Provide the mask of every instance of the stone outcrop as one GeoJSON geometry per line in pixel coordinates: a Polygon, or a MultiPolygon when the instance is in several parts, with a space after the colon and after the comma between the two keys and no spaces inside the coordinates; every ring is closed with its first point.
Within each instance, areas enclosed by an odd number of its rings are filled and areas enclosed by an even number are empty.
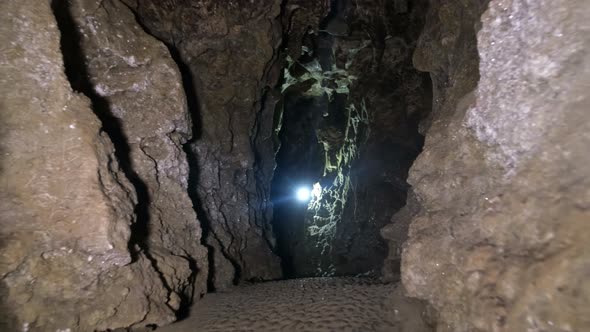
{"type": "Polygon", "coordinates": [[[136,210],[138,224],[134,229],[132,243],[134,251],[141,251],[149,257],[170,292],[170,296],[190,304],[194,285],[196,295],[205,294],[208,266],[206,250],[201,244],[201,229],[188,194],[188,163],[181,146],[191,138],[191,122],[179,70],[165,45],[145,32],[136,21],[133,12],[123,3],[116,1],[81,1],[72,2],[71,14],[79,30],[80,53],[84,58],[84,68],[78,68],[80,73],[86,73],[92,91],[87,92],[99,106],[97,110],[106,125],[105,129],[114,138],[120,162],[137,191],[139,200],[136,210]]]}
{"type": "Polygon", "coordinates": [[[0,226],[1,329],[8,331],[89,331],[133,326],[162,325],[176,320],[179,309],[191,301],[194,287],[197,295],[205,291],[206,255],[200,244],[200,229],[186,191],[187,165],[180,146],[191,134],[178,71],[163,45],[147,35],[135,24],[133,14],[115,1],[103,1],[99,7],[93,2],[84,1],[74,2],[71,11],[66,2],[54,1],[53,14],[48,1],[34,2],[8,1],[1,4],[2,16],[0,37],[5,48],[0,59],[2,73],[0,83],[3,98],[1,117],[0,226]],[[93,79],[85,83],[86,74],[93,79]]]}
{"type": "Polygon", "coordinates": [[[409,179],[421,208],[411,223],[409,240],[403,252],[402,269],[403,282],[410,295],[428,300],[439,312],[439,331],[581,331],[590,329],[590,301],[588,271],[590,267],[589,226],[590,179],[588,147],[590,143],[590,121],[588,88],[590,84],[589,37],[590,7],[583,1],[509,1],[491,0],[486,11],[486,1],[432,3],[424,32],[414,56],[416,68],[431,72],[434,85],[434,109],[431,118],[424,125],[426,140],[424,151],[411,169],[409,179]]]}
{"type": "MultiPolygon", "coordinates": [[[[470,5],[464,5],[456,1],[443,4],[430,4],[426,17],[426,21],[413,56],[413,64],[419,70],[429,73],[432,83],[432,115],[421,121],[420,126],[421,133],[427,135],[427,143],[438,144],[442,136],[441,132],[428,130],[433,123],[445,129],[451,121],[456,107],[461,99],[475,89],[479,78],[477,48],[475,35],[480,16],[485,9],[486,1],[474,2],[470,5]]],[[[381,231],[382,236],[389,242],[389,254],[385,260],[382,275],[386,280],[394,280],[399,278],[399,263],[402,257],[402,247],[407,238],[410,221],[422,210],[421,201],[412,189],[407,198],[407,205],[392,217],[390,224],[384,227],[381,231]]],[[[434,173],[429,180],[428,186],[438,186],[439,173],[434,173]]],[[[437,157],[447,159],[447,151],[441,151],[437,157]]],[[[446,128],[444,133],[450,137],[457,134],[446,128]]],[[[419,159],[431,153],[427,147],[419,159]]],[[[439,166],[435,163],[430,165],[433,170],[439,166]]],[[[459,174],[465,170],[456,169],[455,174],[459,174]]],[[[415,170],[417,166],[413,166],[411,170],[415,170]]],[[[446,203],[451,204],[450,198],[446,203]]]]}
{"type": "Polygon", "coordinates": [[[137,322],[170,322],[176,317],[166,304],[168,299],[156,273],[143,255],[139,254],[134,265],[128,249],[130,227],[135,221],[133,210],[136,200],[135,191],[118,166],[110,139],[101,129],[101,124],[91,110],[88,99],[72,91],[64,73],[59,45],[59,32],[48,2],[25,4],[14,0],[2,3],[1,42],[7,47],[1,58],[2,70],[1,89],[3,93],[1,131],[2,138],[1,241],[0,269],[2,300],[2,331],[90,330],[133,325],[137,322]]]}
{"type": "Polygon", "coordinates": [[[135,11],[148,31],[165,42],[178,53],[178,58],[184,65],[186,79],[191,81],[192,106],[196,124],[195,138],[190,144],[190,150],[195,158],[191,167],[199,171],[191,191],[197,201],[206,234],[206,243],[210,251],[211,272],[210,285],[217,289],[224,289],[241,280],[265,280],[281,278],[280,259],[273,253],[274,239],[270,224],[272,205],[269,200],[269,187],[274,163],[272,151],[272,117],[274,107],[272,95],[263,94],[264,87],[276,85],[281,67],[275,68],[277,50],[281,42],[280,1],[231,2],[203,1],[198,2],[141,0],[127,2],[135,11]]]}

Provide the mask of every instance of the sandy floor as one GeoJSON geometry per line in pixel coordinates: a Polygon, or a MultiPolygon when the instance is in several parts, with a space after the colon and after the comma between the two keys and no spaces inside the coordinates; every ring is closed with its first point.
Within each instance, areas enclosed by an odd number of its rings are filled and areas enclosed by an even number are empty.
{"type": "Polygon", "coordinates": [[[392,284],[387,285],[356,278],[314,278],[279,281],[237,287],[230,292],[209,294],[195,305],[189,318],[167,327],[157,329],[158,332],[221,331],[255,331],[259,332],[272,331],[360,331],[402,331],[413,332],[432,331],[422,320],[424,308],[419,302],[403,297],[398,285],[392,284]]]}

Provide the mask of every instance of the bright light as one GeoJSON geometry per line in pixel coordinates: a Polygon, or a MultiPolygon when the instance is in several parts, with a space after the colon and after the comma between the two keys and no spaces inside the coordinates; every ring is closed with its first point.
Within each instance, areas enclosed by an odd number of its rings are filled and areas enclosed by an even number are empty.
{"type": "Polygon", "coordinates": [[[310,198],[310,194],[311,194],[309,189],[304,187],[300,187],[302,188],[297,189],[296,194],[296,198],[300,201],[304,202],[309,200],[310,198]]]}

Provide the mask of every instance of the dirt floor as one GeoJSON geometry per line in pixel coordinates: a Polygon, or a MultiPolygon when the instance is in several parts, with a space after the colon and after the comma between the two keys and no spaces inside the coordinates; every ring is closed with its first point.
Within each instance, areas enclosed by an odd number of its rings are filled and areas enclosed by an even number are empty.
{"type": "Polygon", "coordinates": [[[319,331],[382,331],[393,332],[402,331],[413,332],[434,331],[424,321],[425,309],[421,302],[403,297],[400,284],[383,284],[368,279],[350,278],[310,278],[261,283],[237,287],[229,292],[208,294],[195,305],[189,317],[170,326],[156,329],[158,332],[229,331],[319,331]]]}

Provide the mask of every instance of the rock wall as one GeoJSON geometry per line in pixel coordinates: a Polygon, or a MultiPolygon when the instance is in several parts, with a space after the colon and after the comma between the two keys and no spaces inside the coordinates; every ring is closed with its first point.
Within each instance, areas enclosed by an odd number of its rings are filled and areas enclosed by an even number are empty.
{"type": "Polygon", "coordinates": [[[6,48],[0,59],[2,73],[0,81],[3,97],[0,129],[2,157],[0,176],[0,225],[1,329],[7,331],[91,331],[133,326],[161,325],[175,321],[180,309],[205,290],[207,265],[205,249],[200,245],[200,228],[187,193],[187,163],[180,146],[191,134],[179,73],[166,48],[137,25],[131,11],[117,1],[73,1],[71,9],[66,1],[38,1],[8,1],[2,3],[1,39],[6,48]]]}
{"type": "MultiPolygon", "coordinates": [[[[72,2],[71,14],[79,31],[80,45],[80,55],[84,56],[84,68],[76,68],[87,75],[92,91],[87,92],[98,106],[98,111],[105,124],[105,130],[113,136],[119,159],[127,175],[137,191],[139,200],[136,210],[138,224],[133,228],[132,251],[143,251],[149,258],[173,297],[177,297],[186,304],[191,302],[194,280],[197,295],[206,293],[207,267],[206,248],[200,244],[201,229],[188,194],[188,164],[182,147],[191,137],[191,120],[179,70],[165,45],[145,32],[137,22],[132,11],[124,4],[118,1],[81,1],[72,2]]],[[[66,60],[66,70],[70,64],[66,60]]]]}
{"type": "Polygon", "coordinates": [[[224,289],[241,280],[265,280],[281,278],[280,259],[273,253],[274,239],[270,225],[272,206],[269,200],[269,186],[274,162],[272,135],[272,116],[276,99],[270,94],[263,94],[266,87],[276,85],[280,69],[275,67],[282,34],[280,24],[281,2],[272,0],[260,2],[230,1],[165,1],[140,0],[128,2],[148,30],[178,52],[178,59],[185,67],[185,79],[192,82],[193,113],[196,121],[195,138],[190,144],[190,152],[194,158],[192,168],[199,170],[192,190],[207,234],[206,243],[210,251],[211,274],[210,285],[217,289],[224,289]]]}
{"type": "MultiPolygon", "coordinates": [[[[446,160],[448,152],[428,147],[429,144],[440,144],[443,137],[454,137],[458,128],[447,128],[452,121],[455,110],[461,99],[474,90],[479,79],[479,58],[477,53],[476,36],[480,16],[485,9],[487,1],[480,1],[465,5],[456,0],[442,4],[431,1],[426,14],[426,20],[413,55],[413,64],[419,70],[429,73],[432,81],[432,108],[430,116],[420,122],[420,132],[427,135],[423,154],[419,155],[411,170],[415,170],[419,160],[432,153],[438,153],[436,158],[446,160]],[[445,130],[429,130],[434,123],[445,130]]],[[[402,247],[407,239],[409,226],[413,218],[422,210],[420,197],[416,195],[417,190],[410,190],[406,206],[393,216],[391,222],[382,229],[381,233],[389,245],[389,253],[384,263],[382,277],[388,280],[399,279],[399,270],[395,270],[402,257],[402,247]]],[[[432,173],[423,185],[434,187],[441,185],[436,181],[445,180],[435,170],[439,164],[431,164],[432,173]]],[[[452,200],[441,196],[436,199],[445,199],[444,204],[452,205],[452,200]]],[[[466,170],[458,168],[453,173],[459,176],[466,170]]]]}
{"type": "Polygon", "coordinates": [[[410,237],[403,251],[402,277],[409,294],[429,301],[439,312],[439,331],[582,331],[590,329],[590,285],[588,278],[590,251],[587,242],[590,232],[589,224],[590,180],[588,146],[590,139],[589,112],[590,62],[588,57],[590,8],[584,1],[510,1],[492,0],[481,18],[481,29],[475,38],[481,14],[486,8],[486,1],[474,2],[450,1],[443,3],[432,2],[426,27],[414,57],[414,63],[419,69],[431,72],[434,84],[434,109],[432,117],[424,125],[426,140],[424,151],[411,169],[409,179],[421,208],[415,213],[410,228],[410,237]]]}

